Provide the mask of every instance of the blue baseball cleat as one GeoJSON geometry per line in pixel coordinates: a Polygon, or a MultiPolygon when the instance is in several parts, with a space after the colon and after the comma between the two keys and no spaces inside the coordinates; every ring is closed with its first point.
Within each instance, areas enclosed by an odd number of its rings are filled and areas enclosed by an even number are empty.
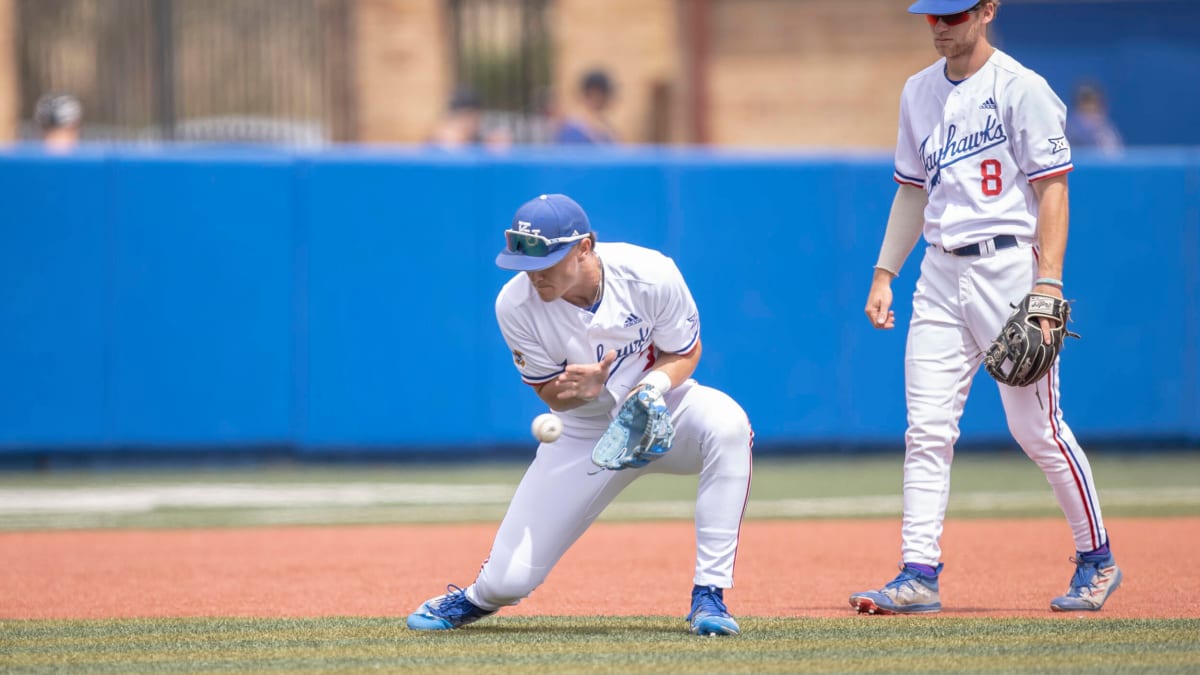
{"type": "Polygon", "coordinates": [[[493,613],[494,609],[490,611],[478,607],[469,601],[461,588],[452,584],[447,586],[447,593],[424,602],[407,620],[407,628],[414,630],[450,630],[472,623],[493,613]]]}
{"type": "Polygon", "coordinates": [[[714,586],[697,586],[693,587],[691,611],[686,619],[690,622],[690,632],[696,635],[713,636],[740,635],[740,629],[737,623],[729,613],[723,601],[723,590],[714,586]]]}
{"type": "Polygon", "coordinates": [[[1055,611],[1097,611],[1101,609],[1110,594],[1120,586],[1123,576],[1111,553],[1098,556],[1081,553],[1070,560],[1076,563],[1076,569],[1066,594],[1051,601],[1051,609],[1055,611]]]}
{"type": "Polygon", "coordinates": [[[941,611],[938,576],[943,566],[939,564],[934,575],[926,575],[919,570],[907,565],[902,565],[900,574],[881,589],[857,593],[850,596],[850,603],[859,613],[888,615],[893,614],[931,613],[941,611]]]}

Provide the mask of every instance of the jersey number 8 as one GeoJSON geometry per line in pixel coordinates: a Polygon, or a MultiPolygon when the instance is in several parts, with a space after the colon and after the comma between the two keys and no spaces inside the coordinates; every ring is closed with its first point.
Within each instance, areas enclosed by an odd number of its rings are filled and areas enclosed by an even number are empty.
{"type": "Polygon", "coordinates": [[[981,187],[983,195],[992,196],[999,195],[1003,186],[1001,176],[1001,165],[999,161],[994,159],[987,159],[982,161],[980,166],[981,178],[981,187]]]}

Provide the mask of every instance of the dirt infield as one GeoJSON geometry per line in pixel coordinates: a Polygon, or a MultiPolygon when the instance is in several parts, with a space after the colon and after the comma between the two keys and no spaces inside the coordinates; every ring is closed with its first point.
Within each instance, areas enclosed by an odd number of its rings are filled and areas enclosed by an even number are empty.
{"type": "MultiPolygon", "coordinates": [[[[69,531],[0,533],[0,618],[47,618],[403,616],[451,582],[468,585],[488,551],[496,523],[446,526],[378,526],[132,531],[69,531]]],[[[848,594],[884,583],[895,574],[900,523],[889,520],[749,521],[744,525],[736,572],[737,586],[725,598],[736,616],[849,617],[848,594]]],[[[506,615],[685,615],[692,574],[694,538],[690,522],[598,523],[570,550],[542,588],[506,615]]],[[[1064,591],[1072,571],[1069,535],[1062,519],[949,521],[943,539],[946,569],[942,577],[943,615],[1049,617],[1048,600],[1064,591]]],[[[1200,518],[1112,519],[1106,523],[1126,579],[1103,612],[1102,617],[1200,618],[1200,578],[1194,570],[1200,544],[1200,518]]]]}

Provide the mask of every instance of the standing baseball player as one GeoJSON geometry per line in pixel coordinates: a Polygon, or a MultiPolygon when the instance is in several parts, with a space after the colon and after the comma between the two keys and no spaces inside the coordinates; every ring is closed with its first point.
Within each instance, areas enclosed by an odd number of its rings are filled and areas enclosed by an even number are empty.
{"type": "Polygon", "coordinates": [[[745,411],[728,395],[690,380],[701,355],[698,309],[679,270],[671,259],[655,251],[623,243],[598,244],[583,208],[564,194],[550,194],[533,199],[518,208],[495,264],[519,272],[501,290],[495,303],[498,322],[521,377],[563,421],[563,432],[554,443],[542,443],[515,493],[487,559],[474,583],[465,589],[450,585],[448,593],[427,601],[408,618],[408,627],[417,630],[455,629],[523,600],[546,579],[554,565],[615,497],[635,479],[648,473],[700,474],[695,514],[697,554],[689,620],[692,634],[737,635],[740,629],[724,605],[723,590],[731,587],[740,526],[750,484],[752,432],[745,411]],[[668,451],[641,460],[621,470],[604,470],[593,463],[593,448],[622,418],[615,414],[638,396],[659,401],[661,413],[673,426],[673,440],[656,449],[668,451]]]}
{"type": "MultiPolygon", "coordinates": [[[[985,30],[996,16],[999,0],[917,0],[908,12],[926,15],[941,60],[908,79],[902,95],[894,177],[898,185],[865,310],[875,328],[892,329],[895,322],[890,284],[922,233],[927,245],[914,295],[905,359],[908,423],[903,485],[902,572],[883,588],[850,595],[850,604],[860,612],[885,614],[939,612],[940,541],[949,492],[950,467],[966,396],[987,348],[1004,325],[1013,305],[1032,291],[1061,299],[1068,224],[1067,173],[1073,169],[1070,149],[1064,137],[1065,106],[1042,78],[990,44],[985,30]]],[[[1054,611],[1099,610],[1123,578],[1111,552],[1088,459],[1064,420],[1061,407],[1057,362],[1043,378],[1026,387],[999,385],[1009,429],[1026,454],[1042,469],[1070,526],[1074,541],[1076,570],[1065,594],[1050,601],[1054,611]]],[[[1041,323],[1044,341],[1050,343],[1049,324],[1041,323]]]]}

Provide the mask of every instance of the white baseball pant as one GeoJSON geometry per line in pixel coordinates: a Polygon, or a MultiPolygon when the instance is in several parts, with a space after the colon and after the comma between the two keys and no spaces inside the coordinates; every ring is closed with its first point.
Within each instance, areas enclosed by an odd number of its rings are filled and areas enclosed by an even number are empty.
{"type": "MultiPolygon", "coordinates": [[[[981,256],[959,257],[932,246],[927,249],[914,295],[912,321],[908,335],[905,364],[908,417],[903,494],[902,561],[936,566],[941,556],[940,539],[949,496],[950,470],[961,417],[971,384],[981,364],[985,350],[1000,331],[1016,303],[1030,291],[1037,272],[1036,249],[1026,244],[981,256]]],[[[1058,377],[1058,362],[1045,377],[1036,384],[1021,388],[998,385],[1010,432],[1023,450],[1042,469],[1069,524],[1077,551],[1088,552],[1108,543],[1091,469],[1085,454],[1062,417],[1058,377]]]]}
{"type": "Polygon", "coordinates": [[[497,533],[491,552],[474,584],[466,589],[467,599],[480,608],[492,610],[516,604],[543,583],[553,566],[621,491],[640,476],[652,473],[699,474],[695,519],[697,548],[694,584],[731,588],[739,533],[750,485],[752,433],[746,414],[736,402],[723,392],[689,381],[665,394],[676,434],[671,451],[643,468],[601,472],[589,459],[600,432],[583,434],[568,428],[554,444],[540,444],[536,457],[521,480],[497,533]]]}

